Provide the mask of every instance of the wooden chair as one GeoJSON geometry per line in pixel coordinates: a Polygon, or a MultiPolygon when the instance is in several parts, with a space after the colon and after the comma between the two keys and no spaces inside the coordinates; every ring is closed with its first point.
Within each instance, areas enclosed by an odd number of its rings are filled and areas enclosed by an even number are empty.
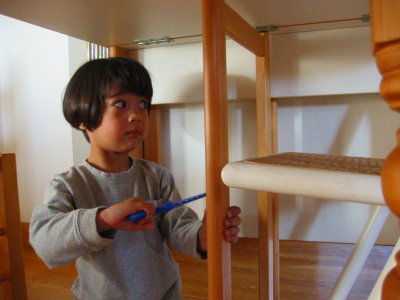
{"type": "Polygon", "coordinates": [[[21,226],[19,204],[16,167],[15,154],[0,154],[0,259],[0,282],[3,289],[3,293],[4,299],[11,300],[23,300],[27,299],[25,276],[23,257],[23,248],[21,226]]]}

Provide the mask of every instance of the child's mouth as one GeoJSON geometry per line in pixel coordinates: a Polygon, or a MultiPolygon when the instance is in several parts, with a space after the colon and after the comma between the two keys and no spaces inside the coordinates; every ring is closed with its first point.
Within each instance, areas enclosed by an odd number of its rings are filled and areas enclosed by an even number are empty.
{"type": "Polygon", "coordinates": [[[140,136],[142,135],[142,131],[138,129],[133,129],[135,130],[131,130],[126,133],[126,135],[135,137],[140,136]]]}

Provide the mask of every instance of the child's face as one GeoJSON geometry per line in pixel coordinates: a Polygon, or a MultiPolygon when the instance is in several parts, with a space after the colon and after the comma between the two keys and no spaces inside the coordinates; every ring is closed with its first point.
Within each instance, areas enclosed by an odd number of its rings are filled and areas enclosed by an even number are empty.
{"type": "Polygon", "coordinates": [[[128,153],[141,145],[147,134],[148,129],[149,117],[147,108],[148,104],[148,100],[141,96],[127,93],[123,94],[119,93],[114,93],[105,100],[103,116],[98,127],[92,131],[87,131],[92,148],[97,147],[101,151],[108,151],[116,153],[128,153]]]}

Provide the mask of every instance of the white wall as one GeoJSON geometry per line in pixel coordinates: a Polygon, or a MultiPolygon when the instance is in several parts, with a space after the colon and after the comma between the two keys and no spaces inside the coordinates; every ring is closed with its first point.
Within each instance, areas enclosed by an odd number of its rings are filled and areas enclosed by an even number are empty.
{"type": "Polygon", "coordinates": [[[72,146],[71,129],[62,116],[61,103],[61,97],[65,84],[69,77],[68,58],[68,40],[66,36],[6,17],[0,15],[0,111],[1,115],[0,128],[0,151],[5,152],[16,152],[20,204],[22,221],[29,222],[34,204],[43,202],[43,196],[45,187],[54,174],[63,171],[72,164],[72,146]]]}
{"type": "MultiPolygon", "coordinates": [[[[279,98],[279,151],[300,151],[341,155],[367,156],[384,158],[395,145],[395,132],[398,125],[398,116],[389,110],[386,104],[377,93],[380,79],[370,49],[369,27],[278,35],[272,35],[272,95],[279,98]]],[[[166,105],[163,109],[164,149],[165,165],[171,169],[183,197],[205,191],[204,142],[202,91],[202,52],[200,43],[142,50],[132,53],[151,71],[155,85],[154,103],[165,103],[181,102],[186,103],[166,105]]],[[[280,218],[280,236],[284,239],[291,239],[346,242],[354,242],[369,214],[369,205],[348,204],[298,197],[282,196],[280,218]]],[[[255,103],[250,100],[229,101],[229,131],[230,161],[256,156],[255,117],[255,103]]],[[[231,40],[227,43],[228,77],[228,99],[253,99],[255,94],[254,57],[231,40]]],[[[258,236],[257,219],[257,198],[254,192],[231,188],[231,203],[239,205],[243,211],[242,236],[258,236]]],[[[379,239],[379,243],[393,243],[400,234],[396,219],[391,217],[379,239]]],[[[204,200],[191,205],[201,217],[205,207],[204,200]]]]}
{"type": "Polygon", "coordinates": [[[271,42],[271,51],[272,93],[273,97],[281,97],[348,94],[378,92],[380,79],[372,54],[372,48],[370,44],[370,27],[365,27],[316,31],[314,32],[304,32],[293,34],[272,35],[271,42]]]}

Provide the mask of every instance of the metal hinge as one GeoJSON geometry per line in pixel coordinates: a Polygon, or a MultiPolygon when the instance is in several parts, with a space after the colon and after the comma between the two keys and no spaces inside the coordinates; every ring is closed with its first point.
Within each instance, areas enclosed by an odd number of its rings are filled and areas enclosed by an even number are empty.
{"type": "Polygon", "coordinates": [[[369,14],[365,14],[361,16],[361,21],[364,23],[369,23],[370,21],[370,16],[369,14]]]}
{"type": "Polygon", "coordinates": [[[158,38],[154,38],[143,40],[145,39],[138,39],[134,40],[136,44],[141,45],[159,44],[162,43],[170,43],[174,41],[172,38],[165,36],[164,37],[158,38]]]}
{"type": "Polygon", "coordinates": [[[270,25],[256,26],[256,31],[261,33],[262,32],[266,32],[277,31],[279,30],[279,26],[272,24],[268,24],[270,25]]]}

